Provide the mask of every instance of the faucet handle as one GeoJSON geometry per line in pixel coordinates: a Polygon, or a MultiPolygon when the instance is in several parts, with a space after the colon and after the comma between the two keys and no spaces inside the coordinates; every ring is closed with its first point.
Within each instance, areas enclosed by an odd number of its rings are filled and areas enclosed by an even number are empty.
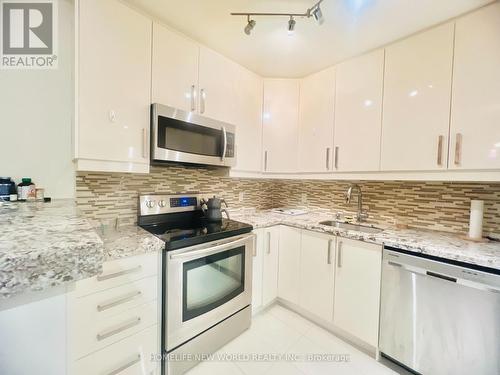
{"type": "Polygon", "coordinates": [[[344,213],[342,211],[338,211],[335,215],[335,219],[338,221],[344,220],[343,219],[344,213]]]}

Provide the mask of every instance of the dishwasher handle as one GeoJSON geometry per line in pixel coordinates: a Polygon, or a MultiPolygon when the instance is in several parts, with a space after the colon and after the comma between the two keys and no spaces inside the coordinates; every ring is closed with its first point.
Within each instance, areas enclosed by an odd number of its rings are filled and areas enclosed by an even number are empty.
{"type": "Polygon", "coordinates": [[[500,293],[500,288],[496,286],[465,279],[450,276],[435,272],[430,270],[415,266],[409,265],[391,260],[386,260],[387,265],[400,268],[412,273],[420,275],[426,277],[431,277],[440,279],[444,281],[453,282],[459,285],[469,287],[480,290],[496,293],[500,293]]]}

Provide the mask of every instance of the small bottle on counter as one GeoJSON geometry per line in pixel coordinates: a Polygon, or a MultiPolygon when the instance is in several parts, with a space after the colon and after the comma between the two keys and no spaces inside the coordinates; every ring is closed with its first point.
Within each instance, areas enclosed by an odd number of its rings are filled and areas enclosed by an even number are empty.
{"type": "Polygon", "coordinates": [[[0,177],[0,199],[3,200],[9,200],[11,199],[11,195],[16,193],[16,191],[15,182],[9,177],[0,177]]]}
{"type": "Polygon", "coordinates": [[[22,178],[22,182],[18,184],[18,200],[22,201],[31,200],[35,200],[36,198],[36,189],[35,185],[31,180],[31,178],[22,178]]]}

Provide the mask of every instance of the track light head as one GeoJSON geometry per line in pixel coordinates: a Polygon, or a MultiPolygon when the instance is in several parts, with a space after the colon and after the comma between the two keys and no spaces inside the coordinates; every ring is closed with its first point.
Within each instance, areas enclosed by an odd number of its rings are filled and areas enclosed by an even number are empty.
{"type": "Polygon", "coordinates": [[[312,10],[312,14],[314,18],[320,25],[323,24],[324,20],[322,11],[319,4],[312,10]]]}
{"type": "Polygon", "coordinates": [[[289,21],[288,22],[288,33],[289,35],[293,34],[296,23],[296,22],[293,17],[294,16],[291,16],[289,21]]]}
{"type": "Polygon", "coordinates": [[[244,31],[246,35],[250,35],[252,31],[256,24],[256,22],[255,20],[251,20],[249,16],[248,19],[248,21],[246,27],[245,25],[244,31]]]}

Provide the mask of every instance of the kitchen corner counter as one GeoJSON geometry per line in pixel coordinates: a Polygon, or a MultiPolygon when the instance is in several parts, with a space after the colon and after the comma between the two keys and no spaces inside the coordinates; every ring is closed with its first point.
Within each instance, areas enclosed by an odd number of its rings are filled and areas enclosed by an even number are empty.
{"type": "Polygon", "coordinates": [[[107,261],[153,252],[158,252],[164,249],[165,243],[157,237],[136,225],[128,225],[115,228],[104,227],[95,229],[104,243],[104,260],[107,261]]]}
{"type": "Polygon", "coordinates": [[[101,273],[103,262],[126,257],[163,250],[164,243],[156,237],[139,227],[130,225],[116,228],[94,228],[79,212],[73,200],[56,200],[50,203],[33,202],[5,204],[0,207],[0,289],[0,299],[16,296],[29,291],[41,291],[49,288],[95,276],[101,273]]]}
{"type": "Polygon", "coordinates": [[[49,203],[33,202],[16,202],[0,206],[0,298],[12,297],[26,291],[40,291],[51,287],[97,275],[102,271],[102,264],[104,257],[104,250],[103,243],[89,222],[80,216],[73,200],[57,200],[49,203]]]}
{"type": "Polygon", "coordinates": [[[248,210],[237,210],[231,212],[231,218],[253,225],[255,229],[277,225],[286,225],[299,228],[336,235],[343,237],[397,248],[409,251],[467,263],[500,270],[500,242],[477,243],[466,240],[455,234],[435,231],[414,229],[399,229],[378,225],[384,231],[374,234],[336,228],[319,224],[320,221],[333,219],[335,214],[325,211],[310,211],[306,214],[294,216],[286,215],[266,210],[262,211],[248,210]]]}

